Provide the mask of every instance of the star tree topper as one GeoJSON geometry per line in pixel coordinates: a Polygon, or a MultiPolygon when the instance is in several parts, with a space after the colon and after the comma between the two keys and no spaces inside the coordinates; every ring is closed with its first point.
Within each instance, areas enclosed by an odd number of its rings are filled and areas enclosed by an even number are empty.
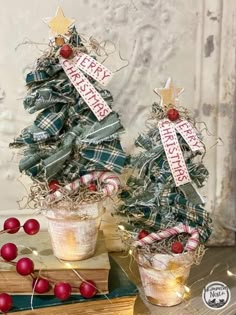
{"type": "Polygon", "coordinates": [[[178,96],[184,91],[184,88],[175,87],[173,84],[172,80],[171,78],[167,78],[169,79],[167,80],[164,88],[158,88],[154,89],[154,91],[161,99],[161,106],[168,106],[169,104],[176,105],[177,105],[178,96]]]}
{"type": "Polygon", "coordinates": [[[56,14],[53,18],[45,19],[44,20],[48,25],[54,35],[55,36],[59,36],[57,35],[63,36],[67,34],[68,32],[69,27],[73,25],[75,21],[75,20],[65,17],[65,16],[61,7],[58,7],[56,14]]]}

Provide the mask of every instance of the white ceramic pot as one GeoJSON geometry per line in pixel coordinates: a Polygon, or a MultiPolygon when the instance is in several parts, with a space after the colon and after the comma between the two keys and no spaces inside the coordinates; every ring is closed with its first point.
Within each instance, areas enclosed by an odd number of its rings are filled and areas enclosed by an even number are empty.
{"type": "Polygon", "coordinates": [[[160,254],[146,255],[138,254],[137,257],[139,265],[139,270],[142,283],[147,300],[151,303],[156,305],[165,306],[173,306],[178,304],[182,302],[185,291],[184,286],[189,275],[191,266],[193,262],[193,253],[185,253],[183,254],[175,254],[171,255],[165,254],[160,254]]]}
{"type": "Polygon", "coordinates": [[[92,204],[85,204],[81,205],[80,209],[71,211],[69,210],[56,209],[44,210],[42,212],[48,220],[48,229],[54,254],[57,258],[70,261],[83,260],[93,256],[96,246],[98,231],[100,226],[103,208],[100,203],[94,203],[92,204]]]}

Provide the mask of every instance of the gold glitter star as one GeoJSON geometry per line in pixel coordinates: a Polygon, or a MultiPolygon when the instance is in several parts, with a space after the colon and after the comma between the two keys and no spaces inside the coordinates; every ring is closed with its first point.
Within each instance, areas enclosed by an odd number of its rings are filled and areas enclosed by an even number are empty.
{"type": "Polygon", "coordinates": [[[76,21],[65,17],[62,9],[60,8],[62,7],[58,7],[57,11],[55,16],[49,20],[48,25],[55,36],[61,35],[62,36],[68,33],[68,30],[71,25],[76,21]]]}
{"type": "Polygon", "coordinates": [[[169,78],[166,83],[164,88],[158,88],[154,89],[154,92],[160,96],[161,100],[161,106],[167,106],[170,104],[174,106],[175,105],[177,105],[177,101],[178,97],[184,90],[183,88],[179,88],[174,86],[172,82],[171,78],[169,78]]]}

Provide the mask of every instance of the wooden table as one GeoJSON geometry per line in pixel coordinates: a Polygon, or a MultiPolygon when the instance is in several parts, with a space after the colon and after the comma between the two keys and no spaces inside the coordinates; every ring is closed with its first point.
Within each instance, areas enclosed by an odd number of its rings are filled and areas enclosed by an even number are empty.
{"type": "Polygon", "coordinates": [[[236,274],[236,247],[213,247],[207,249],[206,253],[200,265],[192,267],[188,283],[187,282],[188,287],[191,287],[191,299],[179,305],[171,307],[161,307],[152,305],[146,301],[143,289],[141,283],[138,270],[136,263],[130,263],[130,258],[121,253],[111,254],[119,263],[128,274],[131,280],[138,286],[140,293],[135,304],[134,315],[168,315],[206,315],[210,314],[221,315],[236,315],[236,276],[228,276],[227,273],[228,268],[232,273],[236,274]],[[226,307],[221,310],[211,310],[206,306],[202,300],[202,291],[205,285],[213,281],[219,281],[224,283],[231,289],[231,301],[226,307]]]}

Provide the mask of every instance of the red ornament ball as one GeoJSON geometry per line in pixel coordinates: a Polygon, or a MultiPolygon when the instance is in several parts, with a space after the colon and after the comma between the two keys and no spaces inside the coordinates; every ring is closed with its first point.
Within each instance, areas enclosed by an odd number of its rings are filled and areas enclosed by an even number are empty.
{"type": "Polygon", "coordinates": [[[57,180],[53,180],[49,182],[49,189],[51,193],[52,193],[58,190],[60,186],[59,182],[57,180]]]}
{"type": "Polygon", "coordinates": [[[66,300],[70,297],[72,289],[70,284],[65,282],[58,282],[60,283],[56,283],[56,285],[54,287],[54,294],[58,299],[62,300],[66,300]]]}
{"type": "Polygon", "coordinates": [[[33,273],[34,269],[34,265],[33,261],[29,258],[28,257],[24,257],[20,259],[19,260],[16,264],[16,271],[21,275],[25,276],[30,274],[33,273]]]}
{"type": "Polygon", "coordinates": [[[141,230],[138,235],[138,239],[140,240],[150,234],[149,233],[149,232],[145,230],[141,230]]]}
{"type": "Polygon", "coordinates": [[[17,257],[18,251],[17,246],[15,244],[11,243],[8,243],[4,244],[1,248],[1,255],[4,260],[9,261],[13,260],[17,257]]]}
{"type": "Polygon", "coordinates": [[[66,44],[65,44],[61,47],[60,51],[60,55],[64,58],[67,59],[72,55],[73,51],[70,45],[66,44]]]}
{"type": "Polygon", "coordinates": [[[90,183],[88,186],[88,190],[93,191],[97,191],[97,187],[95,183],[90,183]]]}
{"type": "Polygon", "coordinates": [[[176,254],[182,253],[184,249],[183,245],[179,241],[175,241],[172,245],[171,248],[172,252],[176,254]]]}
{"type": "Polygon", "coordinates": [[[50,289],[50,284],[48,280],[43,278],[38,278],[33,280],[32,287],[36,293],[45,293],[49,291],[50,289]]]}
{"type": "Polygon", "coordinates": [[[5,293],[1,293],[0,296],[0,310],[2,313],[6,313],[7,312],[11,309],[13,305],[13,301],[11,296],[9,294],[5,293]]]}
{"type": "Polygon", "coordinates": [[[96,284],[91,280],[87,280],[82,282],[79,288],[81,295],[85,298],[92,298],[95,294],[96,296],[97,291],[96,284]]]}
{"type": "Polygon", "coordinates": [[[13,217],[9,217],[11,218],[6,219],[4,223],[4,227],[3,225],[4,230],[10,230],[8,231],[6,232],[12,234],[13,234],[18,232],[20,228],[21,227],[20,222],[17,218],[13,217]]]}
{"type": "Polygon", "coordinates": [[[29,219],[24,223],[23,228],[26,234],[31,235],[37,234],[38,233],[40,229],[40,225],[38,221],[35,219],[29,219]]]}
{"type": "Polygon", "coordinates": [[[173,108],[172,108],[168,110],[167,115],[167,116],[169,120],[174,121],[178,119],[179,118],[179,114],[178,110],[177,110],[173,108]]]}

